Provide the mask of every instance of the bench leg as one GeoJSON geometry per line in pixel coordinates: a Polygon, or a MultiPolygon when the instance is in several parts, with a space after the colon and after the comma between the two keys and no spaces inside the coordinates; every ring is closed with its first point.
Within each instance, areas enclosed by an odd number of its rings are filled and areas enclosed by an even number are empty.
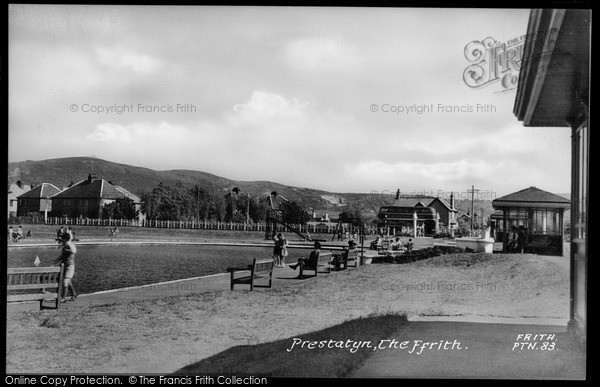
{"type": "Polygon", "coordinates": [[[234,288],[234,273],[232,270],[230,278],[230,290],[233,290],[234,288]]]}

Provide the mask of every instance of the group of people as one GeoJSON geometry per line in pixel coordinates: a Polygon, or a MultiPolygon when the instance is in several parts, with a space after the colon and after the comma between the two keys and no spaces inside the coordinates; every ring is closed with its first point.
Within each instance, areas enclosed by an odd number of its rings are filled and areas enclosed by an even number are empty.
{"type": "MultiPolygon", "coordinates": [[[[412,251],[414,244],[412,238],[409,238],[407,243],[403,244],[399,236],[396,236],[389,244],[389,248],[393,251],[412,251]]],[[[378,250],[382,246],[385,239],[383,235],[381,234],[376,237],[376,239],[370,243],[370,250],[378,250]]]]}
{"type": "Polygon", "coordinates": [[[62,243],[61,254],[57,257],[53,263],[55,265],[63,264],[63,285],[62,292],[60,295],[60,302],[63,303],[67,302],[67,298],[70,290],[71,296],[68,300],[73,302],[78,296],[72,281],[75,273],[75,256],[78,250],[72,240],[72,233],[64,232],[60,234],[60,243],[62,243]]]}
{"type": "Polygon", "coordinates": [[[512,236],[509,240],[508,247],[508,251],[511,253],[522,253],[525,251],[526,241],[526,230],[523,225],[518,227],[514,226],[512,228],[512,236]]]}
{"type": "Polygon", "coordinates": [[[274,239],[275,244],[273,252],[273,257],[275,260],[275,267],[286,267],[285,261],[285,257],[287,257],[288,253],[287,247],[288,243],[286,239],[282,233],[278,233],[274,239]]]}
{"type": "Polygon", "coordinates": [[[351,233],[348,231],[342,232],[344,231],[339,231],[337,234],[337,241],[348,240],[354,240],[354,241],[358,240],[359,236],[357,232],[351,233]]]}
{"type": "Polygon", "coordinates": [[[71,241],[75,241],[75,235],[73,229],[69,225],[65,230],[64,226],[61,226],[57,231],[57,235],[56,240],[60,243],[62,243],[62,238],[65,233],[69,235],[71,241]]]}
{"type": "MultiPolygon", "coordinates": [[[[288,255],[288,242],[281,232],[274,237],[275,244],[273,252],[273,257],[275,261],[275,267],[286,267],[285,259],[288,255]]],[[[302,264],[306,264],[310,266],[314,266],[318,262],[320,255],[321,244],[319,241],[315,241],[311,252],[308,258],[299,258],[295,264],[288,265],[289,267],[295,270],[302,264]]],[[[347,254],[358,247],[354,240],[348,240],[348,246],[344,248],[343,254],[347,254]]],[[[336,261],[331,263],[336,264],[336,261]]]]}
{"type": "MultiPolygon", "coordinates": [[[[12,242],[20,242],[21,239],[23,239],[23,230],[21,225],[20,224],[16,230],[13,229],[12,225],[9,225],[8,232],[8,240],[12,242]]],[[[27,233],[25,237],[26,238],[32,238],[32,234],[30,229],[27,233]]]]}

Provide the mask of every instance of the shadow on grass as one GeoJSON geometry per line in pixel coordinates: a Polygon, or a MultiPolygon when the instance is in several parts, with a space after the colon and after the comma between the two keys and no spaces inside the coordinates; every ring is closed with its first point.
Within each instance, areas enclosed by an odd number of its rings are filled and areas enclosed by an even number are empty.
{"type": "Polygon", "coordinates": [[[234,347],[176,371],[174,375],[225,374],[243,374],[266,375],[276,377],[308,377],[315,378],[342,377],[361,365],[374,349],[367,347],[367,341],[371,347],[377,346],[381,340],[385,339],[407,321],[405,315],[381,315],[353,320],[322,330],[263,344],[238,346],[234,347]],[[313,349],[308,348],[308,342],[315,343],[313,349]],[[307,342],[302,348],[300,341],[307,342]]]}

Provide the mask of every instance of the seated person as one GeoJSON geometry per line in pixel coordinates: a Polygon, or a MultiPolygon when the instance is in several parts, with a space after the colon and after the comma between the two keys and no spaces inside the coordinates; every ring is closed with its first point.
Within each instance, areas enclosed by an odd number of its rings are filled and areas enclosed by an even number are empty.
{"type": "Polygon", "coordinates": [[[380,245],[381,247],[383,240],[382,236],[379,236],[379,234],[373,242],[371,242],[370,249],[373,250],[377,250],[380,245]]]}
{"type": "Polygon", "coordinates": [[[343,252],[339,254],[334,255],[332,260],[331,263],[336,269],[339,269],[342,263],[346,262],[347,263],[349,252],[355,250],[357,245],[356,244],[353,240],[349,240],[351,241],[348,241],[348,247],[344,247],[343,252]]]}
{"type": "Polygon", "coordinates": [[[319,241],[315,241],[314,245],[314,249],[310,254],[308,258],[299,258],[297,263],[295,264],[289,265],[289,267],[295,270],[298,266],[302,264],[306,265],[307,264],[310,266],[315,266],[318,261],[320,254],[320,249],[321,245],[319,241]]]}
{"type": "Polygon", "coordinates": [[[404,250],[404,247],[399,237],[396,237],[390,244],[390,246],[391,250],[398,251],[404,250]]]}
{"type": "Polygon", "coordinates": [[[357,247],[357,243],[353,240],[351,240],[348,242],[348,246],[349,250],[353,250],[357,247]]]}
{"type": "Polygon", "coordinates": [[[412,252],[413,246],[413,242],[411,238],[409,238],[409,239],[405,247],[406,247],[406,250],[410,252],[411,250],[412,252]]]}

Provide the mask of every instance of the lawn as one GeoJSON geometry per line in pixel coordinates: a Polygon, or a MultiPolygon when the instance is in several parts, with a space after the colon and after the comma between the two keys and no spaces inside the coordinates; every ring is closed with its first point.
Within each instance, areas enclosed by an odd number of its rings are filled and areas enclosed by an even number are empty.
{"type": "Polygon", "coordinates": [[[79,373],[170,373],[234,347],[277,342],[310,334],[361,318],[391,315],[441,315],[569,318],[569,273],[565,266],[545,257],[525,254],[461,254],[446,255],[404,264],[374,264],[301,281],[278,281],[273,288],[250,291],[217,290],[153,300],[94,307],[70,308],[57,311],[24,311],[7,313],[7,342],[6,365],[8,373],[69,373],[75,370],[79,373]],[[58,342],[61,347],[60,356],[56,356],[58,342]]]}

